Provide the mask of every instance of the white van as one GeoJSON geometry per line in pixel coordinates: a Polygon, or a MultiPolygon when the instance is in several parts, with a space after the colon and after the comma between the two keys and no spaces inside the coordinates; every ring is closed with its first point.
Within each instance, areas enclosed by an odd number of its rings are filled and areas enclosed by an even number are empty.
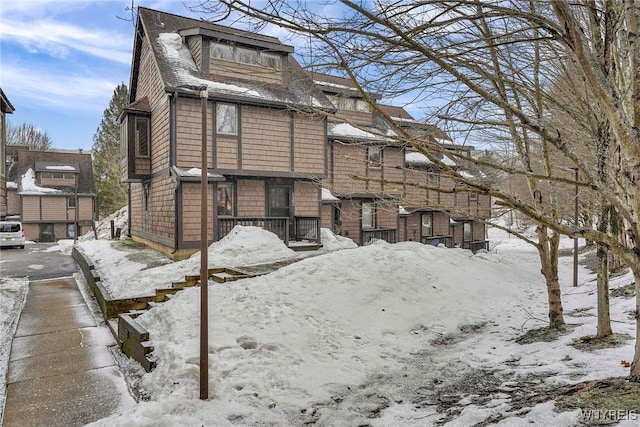
{"type": "Polygon", "coordinates": [[[24,248],[25,242],[24,232],[23,230],[22,223],[18,221],[0,221],[0,247],[7,247],[16,246],[22,249],[24,248]]]}

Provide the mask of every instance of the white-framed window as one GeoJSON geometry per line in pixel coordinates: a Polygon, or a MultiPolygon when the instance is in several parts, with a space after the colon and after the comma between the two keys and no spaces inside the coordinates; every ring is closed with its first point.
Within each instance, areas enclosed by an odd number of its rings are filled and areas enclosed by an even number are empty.
{"type": "Polygon", "coordinates": [[[432,213],[422,213],[421,216],[421,235],[424,237],[433,235],[433,217],[432,213]]]}
{"type": "Polygon", "coordinates": [[[378,146],[367,146],[367,164],[370,169],[378,169],[381,167],[382,157],[382,147],[378,146]]]}
{"type": "Polygon", "coordinates": [[[234,205],[233,203],[234,199],[233,182],[223,182],[217,184],[217,207],[219,216],[233,216],[234,209],[234,205]]]}
{"type": "Polygon", "coordinates": [[[234,61],[233,46],[227,44],[217,43],[212,43],[210,47],[210,54],[212,58],[220,59],[230,61],[234,61]]]}
{"type": "Polygon", "coordinates": [[[373,202],[362,202],[362,228],[375,228],[375,206],[373,202]]]}
{"type": "Polygon", "coordinates": [[[237,135],[238,131],[237,106],[232,104],[225,104],[219,103],[216,107],[216,119],[217,133],[220,134],[233,135],[237,135]]]}

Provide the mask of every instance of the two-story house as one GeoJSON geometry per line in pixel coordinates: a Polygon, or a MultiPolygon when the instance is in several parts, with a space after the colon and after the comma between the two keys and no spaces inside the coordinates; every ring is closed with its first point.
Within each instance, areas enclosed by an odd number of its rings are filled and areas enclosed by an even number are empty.
{"type": "Polygon", "coordinates": [[[455,246],[473,250],[487,248],[485,221],[491,217],[491,198],[487,195],[464,191],[464,184],[456,180],[449,174],[444,172],[442,168],[449,167],[458,172],[462,177],[474,180],[481,179],[479,171],[473,169],[462,157],[470,157],[473,146],[455,144],[445,132],[432,125],[417,121],[402,108],[380,105],[381,109],[418,144],[428,147],[433,160],[428,158],[413,147],[407,146],[405,153],[403,196],[401,202],[402,207],[400,216],[399,235],[400,240],[418,241],[434,245],[443,244],[450,248],[455,246]],[[433,159],[438,159],[438,165],[433,159]]]}
{"type": "Polygon", "coordinates": [[[97,210],[97,197],[90,153],[76,152],[58,150],[36,151],[27,146],[7,145],[6,150],[8,184],[7,195],[8,203],[7,216],[22,221],[26,239],[38,242],[49,242],[77,237],[93,229],[97,210]]]}
{"type": "Polygon", "coordinates": [[[121,117],[122,177],[129,187],[129,234],[134,238],[160,250],[174,259],[181,259],[198,250],[200,242],[200,169],[202,158],[202,128],[206,128],[206,151],[209,215],[206,220],[209,241],[220,240],[237,224],[261,226],[276,233],[289,244],[297,240],[319,244],[322,180],[325,176],[326,124],[325,113],[333,112],[333,106],[293,57],[293,47],[283,44],[275,38],[140,7],[136,25],[130,86],[130,104],[121,117]],[[203,88],[206,92],[206,107],[203,115],[200,98],[203,88]]]}
{"type": "Polygon", "coordinates": [[[0,89],[0,219],[4,219],[7,215],[7,191],[6,160],[7,127],[6,114],[12,114],[15,110],[10,102],[1,88],[0,89]]]}
{"type": "Polygon", "coordinates": [[[460,183],[442,169],[448,167],[471,179],[472,175],[466,162],[459,160],[455,152],[469,155],[473,147],[457,145],[441,130],[434,126],[417,121],[403,108],[376,103],[380,97],[375,94],[367,94],[386,117],[382,117],[363,97],[351,80],[313,72],[313,79],[338,110],[328,121],[327,178],[324,182],[323,205],[323,226],[351,238],[359,244],[366,244],[375,238],[390,241],[416,241],[436,245],[441,244],[475,250],[486,247],[486,229],[484,221],[490,217],[490,196],[462,191],[460,183]],[[430,153],[442,163],[433,162],[409,144],[408,137],[416,144],[428,146],[430,153]],[[405,133],[394,132],[400,127],[405,133]]]}
{"type": "MultiPolygon", "coordinates": [[[[403,177],[404,155],[404,145],[393,131],[389,123],[380,116],[364,99],[350,79],[312,72],[314,81],[336,108],[336,113],[327,120],[327,178],[323,183],[327,196],[324,200],[323,225],[363,245],[378,238],[392,243],[398,241],[398,221],[399,203],[403,190],[401,185],[385,185],[384,181],[401,181],[403,177]],[[330,197],[339,198],[339,203],[330,197]]],[[[369,93],[370,99],[377,100],[380,96],[369,93]]]]}

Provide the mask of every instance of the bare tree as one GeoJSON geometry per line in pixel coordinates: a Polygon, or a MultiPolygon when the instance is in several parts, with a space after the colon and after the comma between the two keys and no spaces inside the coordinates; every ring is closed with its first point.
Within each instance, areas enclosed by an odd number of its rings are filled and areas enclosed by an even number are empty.
{"type": "MultiPolygon", "coordinates": [[[[242,0],[222,0],[218,2],[205,2],[201,8],[217,15],[239,12],[262,23],[269,22],[313,38],[314,66],[350,77],[359,85],[366,100],[368,89],[389,97],[411,94],[414,101],[429,104],[433,99],[446,100],[426,116],[432,120],[439,118],[450,134],[455,130],[466,139],[488,129],[508,134],[518,148],[519,166],[512,168],[483,163],[527,180],[531,198],[522,199],[468,179],[442,164],[432,152],[438,148],[417,142],[399,128],[397,134],[464,185],[467,191],[490,194],[507,207],[521,211],[537,222],[539,242],[550,255],[548,259],[551,263],[558,233],[589,239],[610,250],[631,267],[636,280],[636,349],[630,378],[640,382],[640,196],[640,81],[639,0],[526,1],[430,0],[407,2],[362,2],[341,1],[341,17],[323,17],[309,3],[290,0],[274,0],[259,9],[242,0]],[[589,144],[608,142],[605,153],[616,153],[620,167],[616,170],[593,168],[598,161],[585,146],[585,141],[573,137],[565,131],[584,120],[584,115],[574,115],[573,106],[554,91],[552,83],[565,79],[570,68],[574,80],[589,88],[591,106],[600,116],[610,135],[603,140],[591,131],[589,144]],[[557,197],[554,187],[561,183],[580,186],[595,192],[623,224],[624,236],[608,227],[588,228],[562,221],[556,207],[557,197]],[[550,111],[566,110],[569,122],[560,127],[545,119],[550,111]],[[580,171],[580,183],[568,178],[559,165],[574,167],[580,171]],[[534,167],[531,155],[540,154],[540,168],[534,167]],[[540,190],[543,185],[548,188],[547,196],[540,190]]],[[[551,303],[557,288],[549,289],[551,303]]],[[[459,156],[464,162],[475,159],[459,156]]]]}
{"type": "Polygon", "coordinates": [[[31,124],[24,123],[19,125],[15,125],[10,122],[7,125],[7,145],[19,145],[28,146],[37,151],[46,151],[50,149],[52,145],[52,142],[46,131],[40,129],[31,124]]]}

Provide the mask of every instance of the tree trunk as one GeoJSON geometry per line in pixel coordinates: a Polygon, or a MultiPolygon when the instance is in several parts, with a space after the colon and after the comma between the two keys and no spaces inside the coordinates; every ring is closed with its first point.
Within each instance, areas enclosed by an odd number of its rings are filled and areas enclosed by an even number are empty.
{"type": "Polygon", "coordinates": [[[599,244],[597,248],[598,265],[597,280],[597,337],[600,338],[612,335],[612,331],[610,317],[609,294],[609,252],[605,246],[599,244]]]}
{"type": "Polygon", "coordinates": [[[547,227],[542,226],[538,226],[537,229],[539,243],[538,250],[541,263],[541,272],[546,281],[549,311],[549,327],[553,329],[559,329],[565,325],[558,274],[558,250],[559,244],[558,237],[554,231],[553,237],[549,238],[547,227]]]}

